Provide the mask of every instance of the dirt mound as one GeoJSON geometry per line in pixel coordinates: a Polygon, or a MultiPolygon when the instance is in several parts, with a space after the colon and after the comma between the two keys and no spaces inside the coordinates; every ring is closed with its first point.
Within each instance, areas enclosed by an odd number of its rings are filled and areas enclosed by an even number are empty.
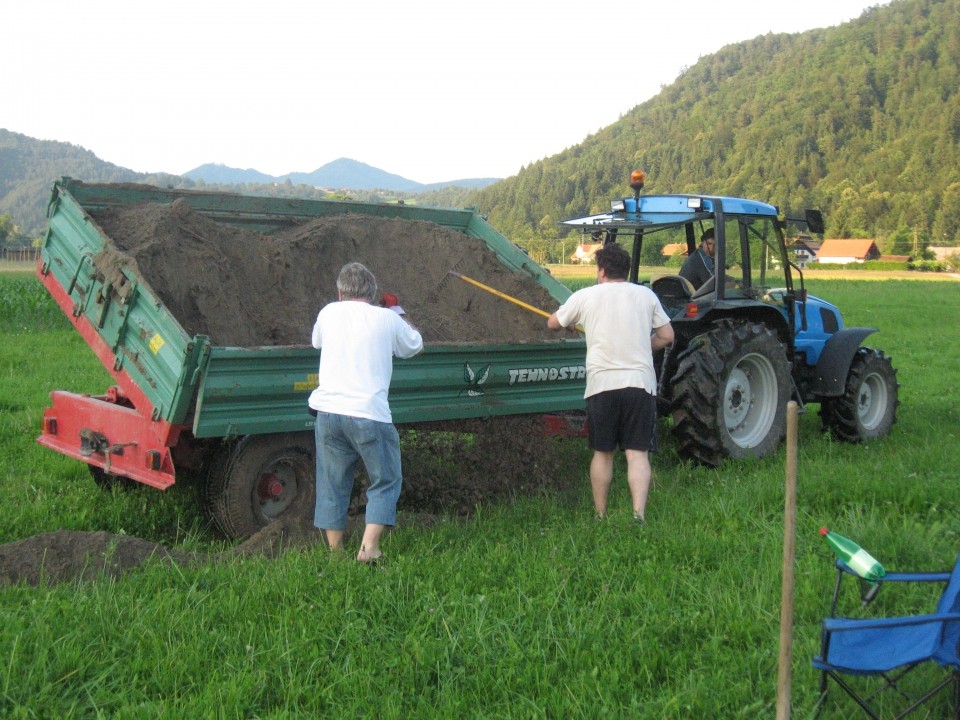
{"type": "Polygon", "coordinates": [[[238,556],[261,555],[274,558],[285,549],[304,546],[321,541],[322,537],[315,528],[302,527],[295,521],[281,521],[271,525],[228,552],[215,554],[191,553],[172,550],[161,544],[133,537],[99,531],[91,532],[61,530],[34,535],[28,538],[0,545],[0,587],[21,583],[34,586],[44,582],[51,585],[67,582],[86,581],[105,576],[117,578],[151,560],[167,561],[181,566],[218,561],[238,556]]]}
{"type": "Polygon", "coordinates": [[[174,551],[155,543],[132,537],[101,532],[59,531],[39,534],[29,538],[0,545],[0,586],[22,582],[32,585],[39,584],[43,578],[51,584],[67,581],[88,580],[103,575],[117,577],[152,558],[165,559],[181,564],[188,564],[204,558],[193,554],[174,551]]]}
{"type": "Polygon", "coordinates": [[[508,270],[482,241],[436,223],[348,214],[326,217],[287,227],[268,235],[220,223],[192,210],[183,198],[169,204],[149,203],[94,212],[95,219],[112,242],[96,257],[96,264],[117,287],[121,283],[120,267],[132,267],[142,276],[189,335],[207,334],[215,345],[238,346],[309,345],[310,330],[321,307],[337,299],[335,278],[343,265],[354,260],[363,263],[375,274],[381,289],[395,293],[427,343],[454,342],[511,343],[558,339],[559,335],[546,329],[544,318],[448,274],[451,269],[540,309],[553,312],[558,303],[531,277],[508,270]]]}

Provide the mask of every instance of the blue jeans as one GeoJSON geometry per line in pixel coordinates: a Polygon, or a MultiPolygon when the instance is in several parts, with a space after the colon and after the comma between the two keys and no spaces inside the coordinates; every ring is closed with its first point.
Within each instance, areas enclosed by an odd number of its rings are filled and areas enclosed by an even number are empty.
{"type": "Polygon", "coordinates": [[[367,419],[322,412],[317,412],[315,427],[316,453],[316,500],[314,526],[326,530],[346,530],[347,515],[358,462],[362,460],[370,481],[367,491],[366,523],[393,526],[396,521],[396,505],[399,498],[402,481],[399,435],[394,425],[367,419]]]}

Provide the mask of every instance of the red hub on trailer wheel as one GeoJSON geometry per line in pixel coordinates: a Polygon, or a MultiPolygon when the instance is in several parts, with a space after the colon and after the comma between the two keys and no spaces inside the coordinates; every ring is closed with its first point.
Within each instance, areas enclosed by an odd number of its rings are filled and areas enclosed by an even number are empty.
{"type": "Polygon", "coordinates": [[[284,490],[284,486],[279,477],[274,473],[265,473],[260,476],[257,491],[258,495],[261,499],[266,501],[278,499],[282,494],[284,490]]]}

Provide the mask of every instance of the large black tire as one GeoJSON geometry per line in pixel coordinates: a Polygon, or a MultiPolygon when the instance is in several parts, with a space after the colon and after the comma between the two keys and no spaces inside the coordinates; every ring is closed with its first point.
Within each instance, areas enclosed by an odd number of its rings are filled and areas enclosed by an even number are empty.
{"type": "Polygon", "coordinates": [[[680,455],[701,464],[717,466],[726,458],[762,457],[776,450],[786,433],[786,408],[791,392],[790,366],[785,350],[776,333],[764,325],[723,320],[711,329],[693,339],[678,359],[677,370],[671,381],[672,388],[670,409],[673,421],[672,433],[678,442],[680,455]]]}
{"type": "Polygon", "coordinates": [[[887,435],[896,421],[896,409],[899,404],[897,374],[889,357],[884,355],[882,351],[870,348],[859,348],[852,361],[846,380],[844,393],[839,397],[824,399],[821,405],[820,416],[824,426],[839,440],[852,443],[857,443],[887,435]]]}
{"type": "Polygon", "coordinates": [[[285,433],[246,436],[235,442],[226,442],[209,469],[204,496],[207,513],[224,535],[231,539],[244,539],[276,521],[310,513],[313,509],[315,466],[313,433],[285,433]]]}

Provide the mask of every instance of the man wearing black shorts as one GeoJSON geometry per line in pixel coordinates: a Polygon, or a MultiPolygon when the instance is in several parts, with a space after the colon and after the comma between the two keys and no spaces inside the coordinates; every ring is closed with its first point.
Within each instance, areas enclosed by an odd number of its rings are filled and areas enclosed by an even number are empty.
{"type": "Polygon", "coordinates": [[[627,461],[627,478],[632,500],[634,520],[643,523],[652,472],[648,452],[657,449],[656,376],[652,353],[673,343],[674,331],[656,295],[647,287],[627,282],[630,260],[628,253],[617,245],[607,245],[596,253],[597,285],[576,291],[547,321],[548,328],[555,330],[580,324],[586,335],[586,392],[589,445],[594,452],[589,470],[596,515],[602,519],[607,514],[607,498],[613,475],[614,455],[618,445],[624,451],[627,461]]]}

